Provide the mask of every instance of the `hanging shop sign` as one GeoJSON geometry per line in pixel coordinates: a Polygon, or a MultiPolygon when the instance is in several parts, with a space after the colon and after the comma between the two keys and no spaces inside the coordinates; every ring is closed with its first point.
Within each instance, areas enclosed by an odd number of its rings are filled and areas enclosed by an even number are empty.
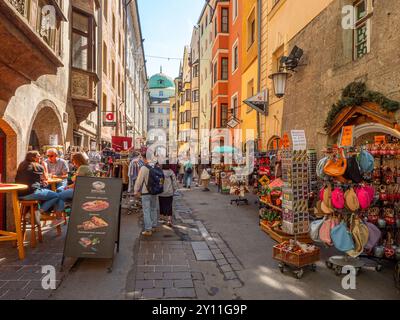
{"type": "Polygon", "coordinates": [[[77,177],[74,193],[72,208],[65,244],[64,253],[64,257],[112,259],[114,256],[115,246],[119,244],[120,216],[120,206],[122,194],[122,183],[121,179],[104,179],[89,177],[77,177]]]}
{"type": "Polygon", "coordinates": [[[106,127],[115,127],[117,126],[116,113],[117,112],[103,112],[103,126],[106,127]]]}
{"type": "Polygon", "coordinates": [[[384,135],[378,135],[380,136],[375,136],[375,144],[379,145],[384,144],[386,144],[386,136],[384,135]]]}
{"type": "Polygon", "coordinates": [[[113,136],[112,139],[112,148],[115,149],[116,152],[127,151],[133,146],[133,138],[129,137],[121,137],[113,136]]]}
{"type": "Polygon", "coordinates": [[[228,121],[227,126],[233,129],[233,128],[237,127],[240,123],[240,119],[239,121],[238,119],[234,117],[228,121]]]}
{"type": "Polygon", "coordinates": [[[243,101],[245,104],[254,109],[258,112],[262,114],[268,115],[268,91],[267,89],[263,91],[252,97],[248,99],[243,101]]]}
{"type": "Polygon", "coordinates": [[[293,150],[297,151],[302,150],[306,150],[307,148],[307,142],[305,132],[304,130],[291,130],[291,134],[292,140],[293,150]]]}
{"type": "Polygon", "coordinates": [[[351,147],[353,146],[354,136],[354,126],[344,126],[342,129],[341,137],[340,142],[340,146],[343,147],[351,147]]]}

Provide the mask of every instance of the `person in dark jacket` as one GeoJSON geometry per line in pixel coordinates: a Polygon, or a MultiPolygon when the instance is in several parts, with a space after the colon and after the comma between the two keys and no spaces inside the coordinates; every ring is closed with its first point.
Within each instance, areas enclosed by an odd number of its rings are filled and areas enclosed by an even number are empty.
{"type": "Polygon", "coordinates": [[[26,156],[24,161],[19,165],[15,181],[19,184],[23,184],[28,186],[28,190],[19,191],[19,196],[20,200],[28,200],[26,201],[34,200],[41,201],[41,208],[36,213],[36,218],[39,222],[41,214],[49,214],[49,210],[57,204],[59,198],[57,193],[47,189],[48,185],[44,178],[45,169],[40,163],[40,153],[37,151],[29,151],[26,156]]]}

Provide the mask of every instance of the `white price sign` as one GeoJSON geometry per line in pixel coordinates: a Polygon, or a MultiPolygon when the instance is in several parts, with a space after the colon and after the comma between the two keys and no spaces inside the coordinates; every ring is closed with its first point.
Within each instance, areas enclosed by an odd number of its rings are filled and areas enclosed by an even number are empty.
{"type": "Polygon", "coordinates": [[[292,130],[291,133],[292,140],[293,150],[297,151],[300,150],[306,150],[307,148],[307,143],[306,139],[305,132],[304,130],[292,130]]]}

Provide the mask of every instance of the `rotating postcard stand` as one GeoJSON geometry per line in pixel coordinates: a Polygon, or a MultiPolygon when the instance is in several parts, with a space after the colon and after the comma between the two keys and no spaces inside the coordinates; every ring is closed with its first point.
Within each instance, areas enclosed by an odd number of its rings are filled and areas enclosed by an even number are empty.
{"type": "Polygon", "coordinates": [[[112,272],[115,252],[119,253],[120,237],[121,213],[122,185],[122,180],[114,178],[77,177],[74,193],[71,215],[69,221],[61,267],[63,269],[65,257],[76,258],[75,264],[82,259],[110,259],[111,263],[108,268],[108,272],[112,272]]]}

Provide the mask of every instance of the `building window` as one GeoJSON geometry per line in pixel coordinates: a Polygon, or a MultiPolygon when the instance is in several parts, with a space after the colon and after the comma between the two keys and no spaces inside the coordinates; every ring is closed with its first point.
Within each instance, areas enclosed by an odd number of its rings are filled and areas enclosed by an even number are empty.
{"type": "MultiPolygon", "coordinates": [[[[247,88],[247,97],[250,98],[254,96],[254,80],[252,79],[249,83],[248,81],[247,88]]],[[[247,113],[251,112],[252,111],[254,110],[251,107],[247,106],[247,113]]]]}
{"type": "Polygon", "coordinates": [[[193,119],[192,117],[192,129],[199,129],[199,119],[198,117],[194,117],[193,119]]]}
{"type": "Polygon", "coordinates": [[[227,127],[228,113],[228,105],[226,104],[221,104],[221,128],[225,128],[227,127]]]}
{"type": "Polygon", "coordinates": [[[238,16],[238,1],[240,0],[233,0],[233,21],[234,19],[235,21],[238,16]]]}
{"type": "Polygon", "coordinates": [[[112,85],[114,89],[115,87],[115,77],[116,79],[115,74],[116,72],[115,63],[116,62],[112,61],[112,85]]]}
{"type": "Polygon", "coordinates": [[[227,8],[222,8],[222,13],[221,28],[221,32],[224,33],[229,33],[229,9],[227,8]]]}
{"type": "Polygon", "coordinates": [[[158,119],[158,127],[163,127],[164,123],[163,119],[158,119]]]}
{"type": "Polygon", "coordinates": [[[103,112],[107,112],[108,111],[107,104],[107,95],[103,93],[102,105],[103,103],[102,108],[103,112]]]}
{"type": "Polygon", "coordinates": [[[198,102],[199,100],[199,90],[194,90],[193,93],[192,102],[198,102]]]}
{"type": "Polygon", "coordinates": [[[116,41],[116,21],[115,16],[113,13],[112,22],[112,37],[114,44],[116,41]]]}
{"type": "Polygon", "coordinates": [[[191,119],[190,112],[189,110],[188,110],[186,111],[185,112],[185,123],[190,123],[190,117],[191,119]]]}
{"type": "Polygon", "coordinates": [[[255,11],[253,10],[247,22],[248,36],[248,48],[250,48],[252,46],[256,39],[256,26],[255,15],[255,11]]]}
{"type": "Polygon", "coordinates": [[[193,77],[196,78],[199,76],[199,66],[197,63],[193,68],[193,77]]]}
{"type": "Polygon", "coordinates": [[[159,114],[163,114],[163,108],[158,108],[158,112],[159,114]]]}
{"type": "Polygon", "coordinates": [[[103,5],[103,12],[105,19],[105,21],[108,21],[108,0],[104,0],[103,5]]]}
{"type": "Polygon", "coordinates": [[[191,101],[191,90],[189,89],[187,90],[186,91],[186,99],[185,97],[186,101],[191,101]]]}
{"type": "Polygon", "coordinates": [[[150,113],[155,113],[155,109],[154,108],[150,108],[150,113]]]}
{"type": "Polygon", "coordinates": [[[232,63],[233,61],[232,70],[233,68],[233,72],[237,70],[239,65],[239,56],[238,43],[236,42],[233,48],[232,52],[233,58],[232,63]]]}
{"type": "Polygon", "coordinates": [[[229,69],[228,62],[228,58],[222,58],[221,61],[221,80],[228,80],[228,75],[229,69]]]}
{"type": "Polygon", "coordinates": [[[232,97],[232,104],[231,106],[233,118],[234,117],[236,118],[238,115],[238,98],[237,93],[236,95],[232,97]]]}
{"type": "Polygon", "coordinates": [[[159,96],[162,97],[164,96],[164,92],[163,91],[159,91],[159,96]]]}
{"type": "Polygon", "coordinates": [[[213,110],[213,128],[216,128],[217,112],[216,107],[214,107],[213,110]]]}
{"type": "Polygon", "coordinates": [[[354,33],[354,59],[358,59],[361,58],[370,52],[371,23],[371,19],[373,8],[373,4],[372,0],[362,0],[355,3],[356,17],[356,23],[354,33]]]}
{"type": "Polygon", "coordinates": [[[73,11],[72,18],[72,67],[80,69],[87,71],[93,71],[95,68],[95,61],[94,54],[95,50],[94,45],[95,42],[93,38],[95,33],[94,28],[93,18],[90,16],[74,12],[73,11]]]}
{"type": "Polygon", "coordinates": [[[218,66],[217,62],[216,62],[213,67],[213,79],[214,85],[218,80],[218,66]]]}
{"type": "Polygon", "coordinates": [[[103,46],[103,71],[106,76],[108,72],[108,49],[106,44],[104,41],[103,46]]]}

